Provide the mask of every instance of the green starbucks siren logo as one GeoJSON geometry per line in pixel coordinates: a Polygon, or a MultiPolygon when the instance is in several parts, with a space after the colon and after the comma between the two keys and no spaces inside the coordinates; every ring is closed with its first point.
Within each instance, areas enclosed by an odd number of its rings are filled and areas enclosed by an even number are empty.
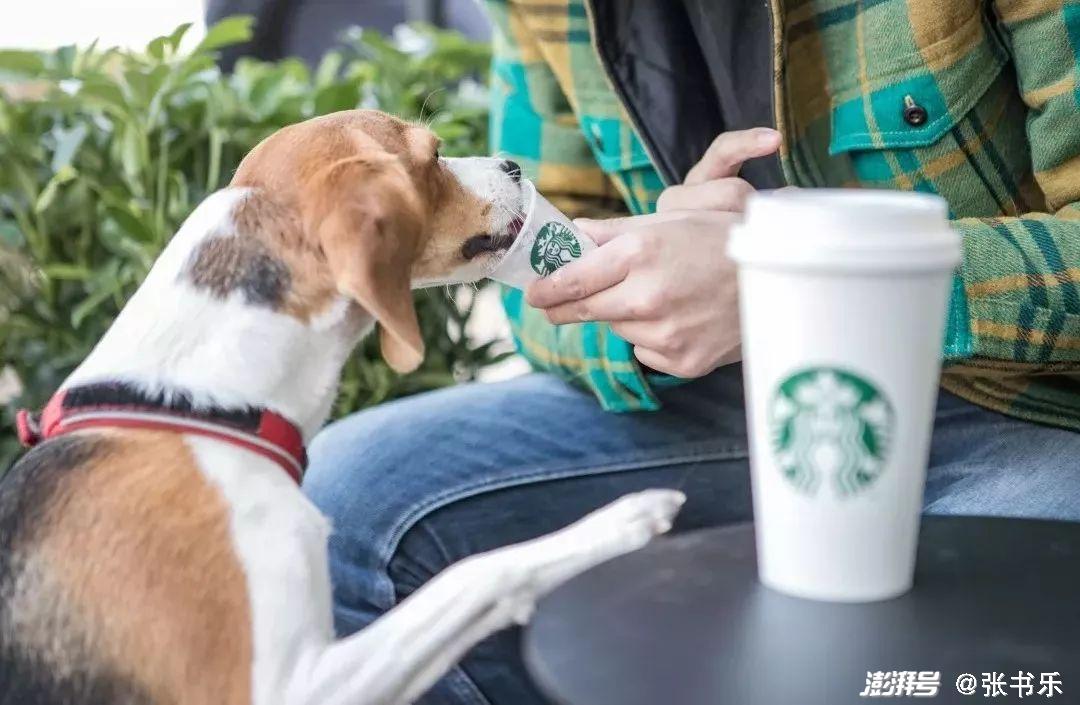
{"type": "Polygon", "coordinates": [[[581,256],[582,252],[580,243],[572,230],[560,222],[549,222],[542,227],[537,235],[530,254],[530,262],[533,270],[541,276],[547,276],[571,261],[581,256]]]}
{"type": "Polygon", "coordinates": [[[812,368],[795,373],[783,381],[774,394],[768,411],[772,448],[784,477],[798,489],[809,495],[815,494],[823,479],[830,480],[841,498],[854,495],[872,484],[883,470],[888,456],[895,425],[895,418],[892,406],[879,389],[862,377],[843,370],[828,368],[812,368]]]}

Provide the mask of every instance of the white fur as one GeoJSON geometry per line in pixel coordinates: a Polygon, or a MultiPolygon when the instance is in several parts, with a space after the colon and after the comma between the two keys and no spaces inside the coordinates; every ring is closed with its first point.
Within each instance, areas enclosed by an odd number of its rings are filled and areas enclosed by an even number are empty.
{"type": "Polygon", "coordinates": [[[210,196],[195,210],[163,252],[140,287],[94,350],[66,381],[63,388],[106,380],[124,379],[150,392],[181,390],[191,395],[197,407],[263,406],[277,411],[298,424],[307,440],[324,424],[336,394],[341,366],[371,321],[349,319],[344,298],[309,324],[269,309],[247,305],[239,292],[223,301],[193,287],[181,273],[199,244],[209,238],[233,235],[232,211],[247,192],[243,189],[225,189],[210,196]]]}
{"type": "Polygon", "coordinates": [[[520,184],[500,168],[502,160],[480,157],[444,158],[443,162],[463,186],[482,198],[490,200],[493,205],[489,227],[490,232],[499,232],[505,229],[515,217],[522,215],[521,206],[522,195],[520,184]]]}
{"type": "Polygon", "coordinates": [[[221,491],[230,508],[233,541],[247,578],[253,627],[253,702],[262,705],[303,702],[294,695],[288,697],[297,674],[317,653],[333,640],[332,607],[326,548],[329,524],[276,464],[252,452],[208,438],[190,436],[186,439],[203,473],[221,491]]]}
{"type": "Polygon", "coordinates": [[[660,490],[631,495],[556,534],[475,557],[451,567],[373,625],[350,638],[334,642],[332,624],[332,596],[326,552],[327,522],[277,467],[259,455],[212,439],[188,436],[187,441],[203,471],[229,503],[234,544],[247,578],[253,624],[253,702],[258,705],[406,705],[422,695],[473,645],[495,631],[526,620],[538,598],[578,572],[617,555],[639,548],[655,535],[666,531],[683,500],[679,492],[660,490]]]}
{"type": "MultiPolygon", "coordinates": [[[[476,234],[494,234],[506,232],[512,222],[519,217],[523,217],[523,194],[519,183],[501,169],[502,160],[491,158],[469,157],[465,158],[443,158],[442,162],[450,170],[463,186],[481,198],[490,201],[492,205],[487,228],[489,232],[476,234]]],[[[425,288],[474,281],[484,278],[497,262],[491,258],[480,257],[459,267],[445,276],[435,279],[414,281],[414,288],[425,288]]]]}
{"type": "MultiPolygon", "coordinates": [[[[557,534],[474,558],[453,566],[367,629],[346,640],[333,641],[332,599],[326,553],[327,523],[278,466],[251,451],[213,439],[187,435],[186,440],[204,477],[219,489],[229,507],[233,545],[246,577],[253,623],[253,703],[257,705],[403,705],[417,699],[473,645],[492,632],[526,618],[537,598],[574,574],[604,560],[639,547],[668,528],[683,499],[676,491],[654,491],[628,497],[557,534]]],[[[234,233],[232,210],[248,193],[228,188],[209,197],[188,219],[105,337],[63,386],[122,379],[150,391],[185,392],[199,405],[268,407],[296,421],[309,439],[326,420],[343,362],[371,321],[349,315],[350,305],[343,299],[310,323],[246,304],[239,295],[222,301],[194,288],[180,275],[199,242],[234,233]]],[[[499,160],[446,160],[463,183],[501,204],[493,212],[492,229],[507,227],[520,200],[520,188],[499,169],[499,160]]]]}

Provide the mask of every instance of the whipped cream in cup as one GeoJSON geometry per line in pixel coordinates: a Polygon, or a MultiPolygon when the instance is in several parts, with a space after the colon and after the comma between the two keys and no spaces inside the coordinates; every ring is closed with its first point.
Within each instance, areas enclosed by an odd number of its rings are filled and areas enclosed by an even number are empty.
{"type": "Polygon", "coordinates": [[[506,253],[487,274],[488,278],[515,288],[524,289],[533,282],[548,275],[595,248],[596,244],[581,232],[568,217],[537,192],[532,182],[524,181],[522,187],[525,218],[514,242],[506,253]]]}

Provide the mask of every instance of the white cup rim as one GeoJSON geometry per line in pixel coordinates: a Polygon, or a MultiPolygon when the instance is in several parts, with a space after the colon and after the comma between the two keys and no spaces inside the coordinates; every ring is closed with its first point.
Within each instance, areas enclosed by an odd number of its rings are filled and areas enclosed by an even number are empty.
{"type": "Polygon", "coordinates": [[[787,189],[754,194],[749,201],[743,222],[733,228],[728,254],[742,266],[847,271],[940,271],[956,268],[962,257],[962,240],[951,227],[948,217],[948,205],[942,198],[929,194],[893,191],[826,189],[787,189]]]}

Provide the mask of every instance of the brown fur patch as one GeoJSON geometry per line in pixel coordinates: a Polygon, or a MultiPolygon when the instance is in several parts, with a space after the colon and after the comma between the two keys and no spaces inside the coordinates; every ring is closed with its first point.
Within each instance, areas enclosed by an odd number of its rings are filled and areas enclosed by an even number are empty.
{"type": "Polygon", "coordinates": [[[399,372],[412,371],[422,362],[424,348],[411,292],[411,274],[423,241],[423,215],[420,199],[413,190],[402,187],[401,181],[408,178],[400,164],[372,162],[362,159],[343,159],[333,164],[318,176],[304,202],[304,217],[307,230],[316,233],[338,290],[360,305],[378,321],[382,354],[389,365],[399,372]],[[363,190],[358,192],[357,183],[364,183],[363,190]]]}
{"type": "Polygon", "coordinates": [[[491,202],[460,186],[455,180],[448,197],[440,199],[442,205],[431,219],[430,229],[434,234],[419,255],[414,267],[414,276],[439,280],[448,272],[463,263],[462,246],[470,237],[487,233],[490,213],[492,208],[491,202]],[[454,263],[450,268],[448,262],[454,263]]]}
{"type": "Polygon", "coordinates": [[[195,286],[209,291],[219,298],[227,297],[235,292],[242,294],[248,304],[258,306],[281,307],[290,288],[291,272],[281,260],[274,256],[260,240],[252,237],[220,236],[206,239],[193,254],[187,270],[187,275],[195,286]]]}
{"type": "Polygon", "coordinates": [[[357,110],[327,115],[279,130],[251,151],[239,166],[231,186],[252,188],[255,196],[240,207],[237,216],[239,232],[257,234],[291,270],[293,291],[287,311],[305,319],[323,309],[333,292],[349,292],[357,282],[341,281],[343,271],[333,259],[350,254],[340,246],[344,239],[351,243],[357,258],[373,252],[364,241],[377,240],[381,256],[396,268],[381,275],[392,280],[441,279],[466,263],[461,247],[470,237],[487,232],[491,203],[468,190],[437,158],[437,141],[430,131],[377,111],[357,110]],[[354,227],[334,236],[336,253],[328,253],[327,230],[318,226],[329,218],[354,227]]]}
{"type": "Polygon", "coordinates": [[[255,191],[236,206],[233,217],[238,237],[256,241],[289,271],[290,284],[276,309],[306,322],[321,313],[331,304],[336,291],[323,251],[311,240],[305,236],[298,212],[284,206],[261,191],[255,191]]]}
{"type": "Polygon", "coordinates": [[[54,496],[34,554],[36,579],[49,590],[34,601],[43,610],[54,604],[65,604],[68,626],[81,632],[96,658],[147,693],[155,703],[217,703],[235,705],[251,703],[252,624],[245,576],[233,549],[227,505],[216,489],[207,484],[180,435],[147,431],[96,432],[109,441],[110,452],[69,473],[54,496]]]}

